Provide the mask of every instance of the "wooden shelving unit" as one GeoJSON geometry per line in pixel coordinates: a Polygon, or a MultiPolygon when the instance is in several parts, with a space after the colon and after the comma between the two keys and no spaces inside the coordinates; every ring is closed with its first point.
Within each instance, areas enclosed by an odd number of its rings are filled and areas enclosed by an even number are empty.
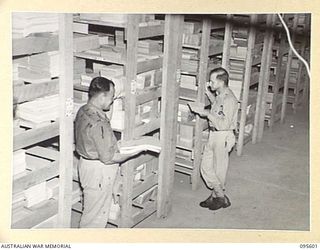
{"type": "MultiPolygon", "coordinates": [[[[154,20],[150,22],[140,22],[141,15],[127,15],[127,22],[122,24],[109,22],[86,20],[75,18],[74,22],[94,25],[102,27],[111,27],[117,31],[122,31],[124,35],[125,51],[125,55],[119,60],[114,60],[107,57],[98,56],[90,54],[90,51],[77,52],[73,56],[97,63],[103,63],[123,65],[125,74],[124,95],[124,107],[125,117],[123,129],[116,129],[120,134],[121,140],[127,140],[149,134],[159,137],[160,126],[161,120],[172,113],[171,110],[161,117],[159,112],[160,98],[162,106],[165,99],[162,88],[162,83],[142,89],[137,89],[137,77],[139,74],[153,70],[161,70],[163,63],[163,54],[153,55],[146,59],[141,57],[138,48],[139,40],[154,37],[164,39],[164,32],[165,20],[154,20]],[[153,102],[150,113],[150,122],[135,124],[136,114],[136,109],[140,106],[149,102],[153,102]]],[[[158,198],[158,202],[155,194],[159,192],[158,187],[161,176],[158,174],[162,167],[166,167],[167,163],[159,164],[158,156],[150,154],[142,154],[120,166],[121,172],[121,184],[118,192],[120,204],[120,216],[115,220],[109,220],[109,223],[118,227],[132,227],[156,211],[157,211],[157,202],[160,207],[163,198],[158,198]],[[144,172],[138,180],[134,180],[137,173],[137,168],[145,163],[144,172]],[[153,192],[152,199],[148,199],[141,203],[137,203],[137,199],[143,199],[153,192]]],[[[85,92],[88,88],[75,82],[74,90],[85,92]]]]}
{"type": "MultiPolygon", "coordinates": [[[[185,29],[187,25],[193,26],[194,33],[184,33],[184,42],[181,49],[193,50],[189,54],[196,55],[187,60],[182,57],[182,60],[191,61],[188,63],[196,62],[198,66],[196,71],[185,70],[183,66],[181,72],[182,76],[189,77],[194,77],[195,81],[194,85],[184,83],[184,78],[181,78],[181,83],[179,93],[179,105],[181,105],[178,122],[178,132],[176,156],[176,164],[175,171],[186,174],[191,176],[192,190],[196,189],[200,180],[200,166],[205,137],[204,131],[208,128],[208,124],[198,116],[192,115],[186,103],[195,101],[208,106],[208,102],[205,98],[205,89],[209,68],[209,59],[214,57],[221,56],[223,51],[223,39],[218,39],[213,37],[217,31],[221,31],[223,37],[224,22],[216,24],[214,17],[209,15],[196,19],[192,16],[185,15],[185,29]],[[197,39],[189,41],[191,37],[196,37],[197,39]],[[188,87],[183,87],[185,85],[188,87]]],[[[217,67],[217,65],[213,65],[212,68],[217,67]]]]}
{"type": "Polygon", "coordinates": [[[59,35],[51,34],[41,33],[24,38],[13,39],[13,58],[39,53],[51,51],[59,49],[60,57],[59,67],[66,70],[60,71],[60,78],[49,82],[40,83],[22,84],[14,86],[14,105],[18,105],[23,102],[27,102],[47,95],[59,93],[60,100],[60,112],[59,119],[40,127],[35,126],[21,125],[14,129],[13,150],[25,149],[26,155],[27,170],[13,176],[13,196],[21,194],[21,192],[38,184],[59,176],[59,195],[28,207],[22,206],[12,210],[12,228],[34,228],[45,227],[42,223],[47,222],[54,227],[69,227],[71,218],[72,190],[71,172],[68,166],[70,162],[69,150],[71,142],[69,139],[73,134],[70,116],[70,109],[66,105],[68,100],[72,99],[72,86],[65,84],[69,80],[66,72],[70,67],[66,58],[71,56],[70,49],[63,45],[72,39],[71,32],[72,24],[70,15],[59,14],[59,35]],[[59,147],[59,151],[50,143],[45,142],[50,139],[53,142],[58,142],[59,147]],[[43,143],[46,146],[35,146],[43,143]]]}

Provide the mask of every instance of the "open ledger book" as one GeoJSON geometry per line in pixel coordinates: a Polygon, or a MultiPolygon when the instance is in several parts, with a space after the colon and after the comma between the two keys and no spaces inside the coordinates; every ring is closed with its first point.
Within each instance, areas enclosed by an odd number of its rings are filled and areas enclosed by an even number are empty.
{"type": "Polygon", "coordinates": [[[161,149],[160,140],[154,137],[150,136],[142,136],[141,138],[127,141],[123,141],[119,142],[118,146],[119,148],[120,154],[131,154],[136,152],[145,151],[152,151],[158,153],[160,153],[161,149]]]}

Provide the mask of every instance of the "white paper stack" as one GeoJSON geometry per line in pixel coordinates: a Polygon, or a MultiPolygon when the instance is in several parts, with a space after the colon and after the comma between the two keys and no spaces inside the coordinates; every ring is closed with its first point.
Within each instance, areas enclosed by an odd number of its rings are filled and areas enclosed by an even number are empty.
{"type": "Polygon", "coordinates": [[[119,146],[119,150],[121,154],[128,154],[132,153],[139,152],[142,150],[147,151],[151,151],[159,153],[161,150],[160,140],[152,136],[142,136],[141,138],[133,140],[127,141],[121,141],[120,145],[119,146]]]}
{"type": "Polygon", "coordinates": [[[202,26],[200,22],[190,22],[186,21],[188,22],[184,22],[183,33],[186,34],[192,34],[199,33],[201,29],[202,26]]]}
{"type": "Polygon", "coordinates": [[[51,73],[50,74],[51,78],[60,76],[59,75],[59,52],[57,51],[51,51],[49,52],[41,53],[39,54],[30,56],[29,62],[31,71],[32,70],[34,70],[39,72],[43,71],[51,73]]]}
{"type": "Polygon", "coordinates": [[[58,17],[58,13],[49,13],[33,12],[35,13],[29,12],[23,12],[19,13],[12,13],[12,32],[13,38],[20,38],[25,37],[33,33],[48,32],[57,32],[59,27],[58,17]]]}
{"type": "Polygon", "coordinates": [[[89,87],[91,82],[93,78],[97,77],[100,75],[97,73],[87,73],[85,74],[81,74],[81,83],[80,83],[81,85],[89,87]]]}
{"type": "Polygon", "coordinates": [[[196,82],[196,78],[195,76],[187,75],[181,75],[181,78],[180,87],[189,89],[193,90],[197,90],[196,82]]]}
{"type": "Polygon", "coordinates": [[[162,46],[161,42],[156,40],[146,39],[147,40],[142,40],[138,41],[138,53],[145,54],[161,54],[162,50],[162,46]]]}
{"type": "Polygon", "coordinates": [[[23,192],[26,199],[26,207],[30,207],[35,205],[39,203],[48,199],[47,196],[46,182],[41,182],[43,183],[40,183],[31,187],[24,191],[23,192]]]}
{"type": "Polygon", "coordinates": [[[95,49],[100,47],[99,40],[99,36],[90,34],[88,35],[76,33],[74,33],[73,40],[73,51],[76,52],[80,52],[92,49],[95,49]]]}
{"type": "Polygon", "coordinates": [[[86,63],[85,59],[74,57],[74,65],[73,69],[74,75],[74,80],[80,80],[81,78],[81,74],[84,74],[86,71],[86,63]]]}
{"type": "Polygon", "coordinates": [[[96,70],[100,70],[100,75],[110,79],[111,78],[122,76],[123,76],[124,72],[124,67],[120,65],[113,64],[106,66],[108,65],[103,65],[103,66],[99,68],[101,69],[97,68],[95,69],[95,65],[97,65],[95,62],[93,66],[95,73],[96,71],[96,70]]]}
{"type": "Polygon", "coordinates": [[[18,70],[18,78],[23,81],[31,83],[41,83],[48,82],[52,79],[51,78],[50,72],[46,71],[41,71],[29,69],[27,68],[19,67],[18,70]]]}
{"type": "Polygon", "coordinates": [[[18,150],[13,152],[13,175],[16,175],[25,171],[27,167],[26,158],[26,150],[22,149],[20,149],[18,150]]]}
{"type": "Polygon", "coordinates": [[[143,90],[141,89],[147,88],[151,86],[154,86],[155,84],[156,71],[154,70],[146,72],[137,75],[137,89],[143,90]]]}
{"type": "Polygon", "coordinates": [[[52,95],[41,98],[38,98],[32,101],[23,103],[19,105],[18,106],[17,111],[17,115],[19,118],[27,120],[35,123],[39,123],[49,121],[56,120],[59,116],[59,95],[52,95]]]}
{"type": "Polygon", "coordinates": [[[53,198],[57,198],[59,194],[59,178],[54,178],[46,182],[46,187],[47,199],[53,198]]]}

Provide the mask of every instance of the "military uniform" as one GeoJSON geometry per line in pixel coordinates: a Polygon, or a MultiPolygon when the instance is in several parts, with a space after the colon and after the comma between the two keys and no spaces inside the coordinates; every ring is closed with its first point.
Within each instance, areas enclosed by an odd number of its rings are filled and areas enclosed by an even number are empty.
{"type": "Polygon", "coordinates": [[[79,176],[84,196],[83,211],[80,223],[80,227],[93,228],[104,228],[107,224],[112,198],[113,187],[119,170],[119,165],[111,163],[113,156],[118,150],[117,141],[111,128],[109,120],[103,111],[89,103],[80,108],[77,114],[75,122],[75,128],[76,150],[80,156],[79,167],[79,176]]]}
{"type": "Polygon", "coordinates": [[[209,189],[212,189],[217,197],[224,197],[225,182],[229,159],[229,153],[234,145],[235,141],[234,130],[236,129],[237,121],[238,102],[232,91],[228,88],[225,88],[224,91],[217,96],[211,105],[210,115],[208,116],[210,133],[209,134],[209,139],[205,147],[202,158],[201,169],[201,173],[209,189]]]}

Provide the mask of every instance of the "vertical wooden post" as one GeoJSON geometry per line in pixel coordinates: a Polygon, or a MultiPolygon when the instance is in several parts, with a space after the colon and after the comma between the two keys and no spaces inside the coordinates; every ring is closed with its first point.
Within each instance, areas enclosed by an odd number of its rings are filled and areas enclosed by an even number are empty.
{"type": "Polygon", "coordinates": [[[223,46],[222,63],[222,67],[228,71],[229,73],[229,66],[230,54],[230,50],[232,34],[232,16],[231,14],[227,14],[226,24],[225,27],[224,42],[223,46]]]}
{"type": "Polygon", "coordinates": [[[270,68],[268,69],[267,61],[268,55],[270,52],[272,56],[272,54],[269,50],[270,36],[270,28],[272,20],[272,15],[268,13],[266,23],[266,28],[264,36],[263,52],[262,53],[261,64],[259,78],[259,82],[257,98],[256,109],[255,113],[253,130],[252,135],[252,142],[254,145],[257,141],[258,131],[260,126],[259,121],[260,123],[260,115],[262,108],[262,101],[265,87],[264,86],[266,83],[266,75],[269,74],[270,68]]]}
{"type": "Polygon", "coordinates": [[[179,94],[180,69],[181,59],[182,41],[183,19],[183,15],[167,14],[165,18],[164,45],[163,72],[161,111],[161,128],[160,137],[162,149],[159,160],[159,178],[157,204],[157,218],[166,217],[172,206],[171,198],[173,187],[175,160],[177,125],[178,100],[179,94]]]}
{"type": "Polygon", "coordinates": [[[57,227],[67,228],[71,226],[72,193],[73,163],[73,114],[72,116],[73,108],[73,27],[72,29],[73,21],[72,14],[59,14],[59,54],[60,58],[59,65],[60,74],[59,79],[60,111],[60,123],[59,130],[60,134],[59,141],[60,150],[59,177],[60,182],[59,195],[59,201],[58,214],[57,227]]]}
{"type": "MultiPolygon", "coordinates": [[[[302,102],[306,101],[307,96],[308,96],[310,86],[310,79],[306,71],[302,74],[305,74],[305,78],[306,77],[304,86],[303,91],[302,98],[302,102]]],[[[310,34],[309,26],[311,29],[311,14],[309,13],[310,14],[306,14],[305,35],[310,34]]],[[[307,37],[305,38],[307,43],[306,43],[305,47],[309,48],[310,44],[310,40],[307,37]]],[[[309,60],[311,59],[307,60],[307,58],[306,57],[306,61],[311,61],[309,60]]],[[[310,63],[309,64],[311,67],[310,63]]]]}
{"type": "MultiPolygon", "coordinates": [[[[287,64],[285,77],[284,84],[284,89],[282,101],[281,116],[281,123],[285,123],[285,119],[287,103],[288,90],[289,82],[291,67],[292,60],[293,54],[291,47],[289,48],[288,59],[287,64]]],[[[294,16],[292,34],[292,43],[294,46],[295,38],[295,34],[298,20],[298,16],[296,13],[294,16]]]]}
{"type": "MultiPolygon", "coordinates": [[[[125,69],[126,78],[125,93],[125,112],[126,112],[123,139],[128,140],[133,138],[135,125],[135,118],[136,100],[133,92],[132,92],[134,83],[135,83],[137,71],[137,56],[138,34],[139,30],[138,15],[131,14],[133,15],[128,15],[128,24],[126,28],[127,46],[127,55],[125,69]]],[[[129,161],[128,161],[121,166],[121,171],[123,175],[123,191],[121,197],[121,205],[122,203],[121,212],[120,227],[130,227],[133,225],[132,218],[132,207],[133,175],[133,169],[134,159],[129,161]]]]}
{"type": "Polygon", "coordinates": [[[278,54],[276,71],[275,84],[274,82],[273,91],[272,105],[270,121],[270,126],[269,124],[271,131],[273,128],[273,124],[274,126],[277,110],[278,99],[279,97],[280,83],[282,80],[281,76],[282,74],[282,64],[285,47],[285,34],[281,33],[283,34],[280,34],[280,41],[278,54]]]}
{"type": "MultiPolygon", "coordinates": [[[[211,20],[207,19],[203,19],[202,32],[201,44],[200,55],[199,80],[197,98],[197,102],[204,104],[205,102],[205,92],[207,77],[208,61],[209,47],[211,27],[211,20]]],[[[202,120],[197,114],[196,121],[195,131],[194,162],[194,167],[191,178],[192,182],[192,190],[195,190],[197,188],[200,178],[200,169],[202,149],[202,139],[203,125],[202,120]]]]}
{"type": "Polygon", "coordinates": [[[244,130],[246,123],[246,111],[248,103],[249,90],[251,75],[252,62],[252,58],[253,50],[255,42],[256,30],[255,24],[257,23],[257,14],[254,14],[250,16],[250,24],[248,42],[248,49],[246,57],[245,70],[243,88],[242,98],[241,105],[241,114],[240,121],[239,136],[237,144],[237,155],[239,156],[241,155],[243,150],[244,136],[244,130]]]}
{"type": "MultiPolygon", "coordinates": [[[[303,78],[303,68],[305,67],[301,61],[299,61],[299,65],[297,81],[296,88],[297,93],[296,93],[294,102],[293,107],[294,113],[296,113],[297,106],[299,105],[299,100],[300,90],[301,82],[303,78]]],[[[306,44],[306,38],[301,38],[303,39],[301,45],[301,50],[300,54],[303,58],[304,57],[306,44]]],[[[304,89],[306,85],[306,81],[304,84],[304,89]]]]}
{"type": "Polygon", "coordinates": [[[275,23],[275,14],[271,15],[270,16],[271,20],[271,24],[268,28],[270,29],[268,39],[267,56],[266,61],[266,65],[265,74],[263,80],[263,87],[261,103],[259,115],[258,128],[258,143],[262,140],[264,129],[265,114],[266,108],[266,97],[268,93],[269,82],[270,76],[270,69],[272,61],[272,56],[273,38],[273,34],[274,34],[273,30],[272,30],[275,23]]]}

